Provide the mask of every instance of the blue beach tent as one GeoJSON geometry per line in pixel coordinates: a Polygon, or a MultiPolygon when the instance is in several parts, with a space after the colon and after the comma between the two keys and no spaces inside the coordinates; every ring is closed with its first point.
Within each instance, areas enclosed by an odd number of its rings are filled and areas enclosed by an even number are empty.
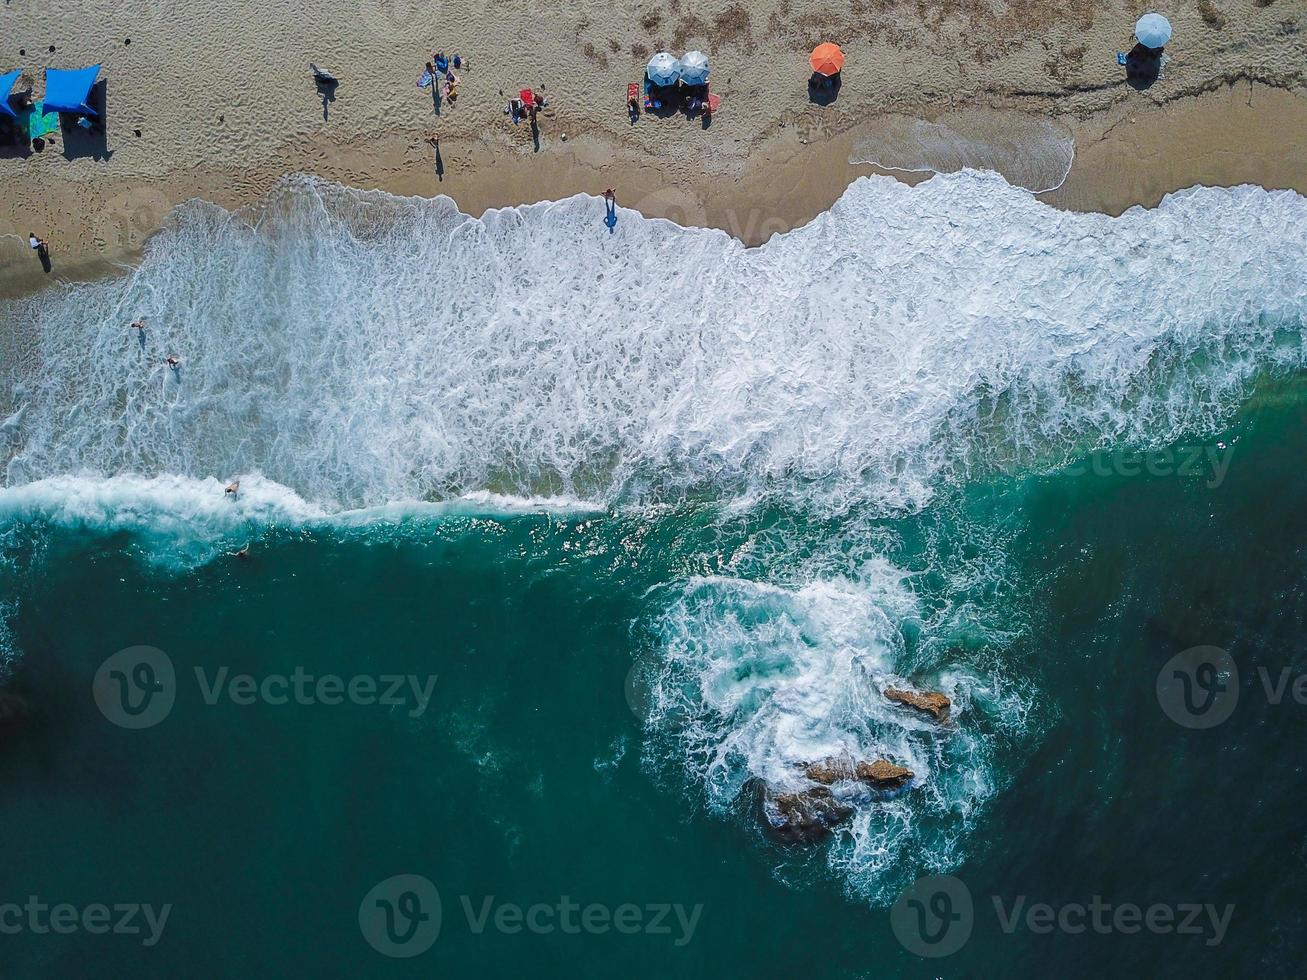
{"type": "Polygon", "coordinates": [[[17,119],[17,114],[9,104],[9,98],[13,88],[17,82],[21,73],[20,70],[15,70],[0,76],[0,114],[5,114],[17,119]]]}
{"type": "Polygon", "coordinates": [[[99,115],[86,103],[90,92],[96,82],[101,66],[97,64],[86,68],[72,70],[46,69],[46,80],[44,106],[46,112],[68,113],[95,116],[99,115]]]}

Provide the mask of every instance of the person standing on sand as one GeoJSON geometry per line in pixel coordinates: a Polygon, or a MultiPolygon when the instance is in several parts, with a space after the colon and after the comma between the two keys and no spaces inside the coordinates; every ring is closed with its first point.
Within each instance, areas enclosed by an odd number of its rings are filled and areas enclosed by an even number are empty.
{"type": "Polygon", "coordinates": [[[29,247],[36,252],[39,260],[41,261],[43,268],[46,272],[50,271],[49,247],[47,241],[39,237],[33,232],[29,232],[29,247]]]}

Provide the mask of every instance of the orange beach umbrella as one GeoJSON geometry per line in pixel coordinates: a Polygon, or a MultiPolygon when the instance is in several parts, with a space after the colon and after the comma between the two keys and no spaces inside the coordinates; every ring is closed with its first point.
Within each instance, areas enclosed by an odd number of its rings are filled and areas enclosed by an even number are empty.
{"type": "Polygon", "coordinates": [[[839,46],[833,43],[827,42],[819,45],[811,52],[810,62],[814,71],[826,76],[831,76],[841,71],[844,63],[844,55],[839,46]]]}

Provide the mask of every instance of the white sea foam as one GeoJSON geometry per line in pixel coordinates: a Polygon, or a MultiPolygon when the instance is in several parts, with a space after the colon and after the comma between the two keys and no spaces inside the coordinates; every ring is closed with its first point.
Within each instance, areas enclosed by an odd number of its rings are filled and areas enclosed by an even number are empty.
{"type": "Polygon", "coordinates": [[[995,758],[1004,742],[1035,735],[1026,725],[1030,694],[1022,686],[964,668],[938,669],[931,683],[953,700],[952,723],[946,728],[884,699],[884,689],[912,685],[904,676],[904,625],[917,619],[916,600],[900,573],[885,562],[872,562],[858,581],[822,581],[791,589],[737,579],[705,578],[688,582],[656,625],[666,650],[651,681],[645,712],[654,753],[671,748],[678,764],[704,789],[710,809],[725,811],[737,801],[751,779],[761,779],[778,792],[796,792],[811,786],[802,773],[805,764],[827,758],[888,759],[915,773],[911,791],[889,798],[854,792],[855,818],[827,853],[828,863],[841,872],[852,892],[878,903],[892,896],[925,866],[952,867],[965,855],[960,842],[1004,778],[995,758]]]}
{"type": "Polygon", "coordinates": [[[1218,420],[1256,368],[1303,358],[1297,334],[1307,302],[1307,200],[1258,188],[1194,189],[1116,218],[1054,211],[991,174],[961,172],[909,188],[887,178],[862,179],[816,221],[751,251],[719,232],[646,221],[626,211],[611,237],[600,223],[602,205],[588,196],[466,218],[447,200],[400,199],[293,179],[255,215],[235,216],[201,202],[184,206],[131,278],[54,293],[5,313],[36,337],[36,355],[0,367],[8,441],[7,486],[70,473],[208,476],[256,470],[327,510],[487,490],[530,497],[563,493],[605,504],[710,489],[716,494],[779,493],[806,506],[877,502],[888,508],[923,506],[941,477],[969,460],[1078,451],[1087,442],[1161,438],[1218,420]],[[142,314],[150,324],[143,350],[127,322],[142,314]],[[177,375],[161,361],[170,352],[183,358],[177,375]],[[1278,328],[1294,334],[1290,344],[1272,342],[1278,328]]]}
{"type": "MultiPolygon", "coordinates": [[[[652,751],[673,747],[713,809],[723,809],[750,777],[792,785],[797,763],[828,754],[885,755],[918,772],[913,792],[865,807],[827,853],[854,892],[880,902],[908,871],[955,866],[963,837],[1003,779],[995,754],[1026,731],[1029,698],[1017,677],[948,660],[948,642],[928,629],[908,657],[903,630],[918,614],[905,577],[878,559],[870,518],[924,508],[943,482],[995,467],[1051,464],[1103,443],[1157,443],[1221,423],[1257,371],[1301,366],[1307,293],[1307,200],[1291,192],[1197,188],[1115,218],[1057,212],[991,174],[963,171],[910,188],[884,177],[861,180],[813,223],[749,251],[722,233],[623,215],[609,236],[599,202],[589,196],[466,218],[447,200],[400,199],[290,179],[258,211],[235,216],[202,202],[183,206],[130,277],[0,306],[33,349],[0,364],[0,451],[5,458],[0,524],[37,522],[132,531],[160,561],[169,547],[201,560],[260,527],[371,524],[459,512],[605,509],[706,495],[730,517],[768,501],[805,516],[781,530],[763,528],[748,564],[765,582],[720,577],[670,585],[656,623],[663,654],[654,671],[652,751]],[[956,700],[959,720],[946,734],[883,701],[884,685],[924,679],[956,700]],[[815,545],[800,538],[835,515],[840,539],[815,545]],[[150,322],[143,347],[127,324],[141,314],[150,322]],[[241,495],[226,500],[221,482],[241,474],[241,495]],[[803,576],[778,556],[801,547],[803,576]],[[183,358],[177,375],[161,362],[171,352],[183,358]]],[[[984,619],[962,600],[946,615],[966,624],[984,619]]]]}

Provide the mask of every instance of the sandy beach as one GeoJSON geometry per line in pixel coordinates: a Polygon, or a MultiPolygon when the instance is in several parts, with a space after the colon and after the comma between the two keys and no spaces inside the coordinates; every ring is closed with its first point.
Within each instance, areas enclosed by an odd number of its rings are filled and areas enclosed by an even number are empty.
{"type": "MultiPolygon", "coordinates": [[[[103,64],[106,133],[92,138],[66,129],[38,151],[10,147],[0,154],[0,289],[14,293],[51,278],[65,281],[99,275],[131,260],[174,203],[199,196],[231,208],[253,203],[285,173],[310,172],[353,186],[416,195],[448,194],[468,213],[617,186],[620,204],[691,225],[716,226],[754,245],[827,209],[853,178],[879,168],[850,162],[869,139],[881,139],[877,152],[908,160],[920,147],[897,145],[884,119],[941,126],[984,112],[968,131],[983,136],[997,115],[1056,128],[1075,149],[1065,182],[1042,198],[1058,207],[1116,213],[1192,184],[1307,188],[1307,14],[1289,0],[1234,0],[1167,11],[1176,29],[1161,79],[1144,91],[1130,85],[1114,54],[1128,48],[1136,10],[1078,1],[1028,7],[958,3],[795,7],[784,1],[659,7],[632,3],[420,4],[413,0],[367,0],[324,8],[301,0],[216,6],[185,0],[165,4],[8,0],[3,10],[6,70],[103,64]],[[709,124],[680,114],[627,119],[626,84],[638,80],[652,50],[707,50],[721,107],[709,124]],[[809,99],[807,51],[824,38],[839,41],[848,58],[838,96],[827,105],[809,99]],[[456,105],[437,100],[414,82],[434,50],[465,57],[456,105]],[[513,125],[503,111],[508,98],[525,85],[547,94],[537,147],[528,124],[513,125]],[[49,278],[25,252],[28,230],[50,239],[55,262],[49,278]],[[318,95],[307,66],[311,60],[335,72],[341,81],[330,101],[318,95]],[[440,135],[440,174],[428,136],[440,135]]],[[[1003,173],[1013,153],[989,165],[1003,173]]],[[[895,170],[906,181],[929,174],[895,170]]]]}

